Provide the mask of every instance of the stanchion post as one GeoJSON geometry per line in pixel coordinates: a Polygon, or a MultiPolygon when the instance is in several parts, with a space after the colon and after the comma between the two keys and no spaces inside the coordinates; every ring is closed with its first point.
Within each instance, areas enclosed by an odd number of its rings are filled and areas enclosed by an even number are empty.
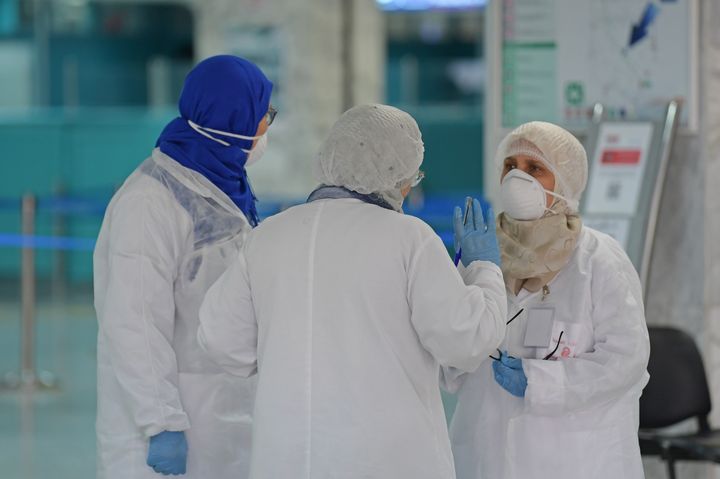
{"type": "Polygon", "coordinates": [[[36,302],[35,251],[29,239],[34,235],[35,229],[36,207],[36,199],[32,194],[23,195],[21,211],[22,233],[26,239],[21,251],[21,359],[21,382],[25,385],[32,385],[36,382],[35,369],[35,306],[36,302]]]}
{"type": "Polygon", "coordinates": [[[21,247],[21,286],[20,373],[7,373],[4,378],[0,378],[0,390],[20,391],[24,393],[29,393],[37,390],[58,388],[54,374],[44,371],[38,374],[35,363],[36,353],[36,326],[35,322],[36,288],[35,248],[33,241],[35,226],[37,201],[35,195],[27,194],[22,198],[21,207],[21,229],[23,240],[21,247]]]}

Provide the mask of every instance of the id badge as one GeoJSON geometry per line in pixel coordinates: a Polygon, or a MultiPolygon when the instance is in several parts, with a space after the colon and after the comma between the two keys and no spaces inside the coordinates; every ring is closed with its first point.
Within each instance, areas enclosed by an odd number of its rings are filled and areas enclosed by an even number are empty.
{"type": "Polygon", "coordinates": [[[524,346],[530,348],[547,348],[550,344],[552,336],[555,311],[555,307],[548,305],[544,305],[540,307],[534,307],[528,310],[527,324],[524,341],[524,346]]]}

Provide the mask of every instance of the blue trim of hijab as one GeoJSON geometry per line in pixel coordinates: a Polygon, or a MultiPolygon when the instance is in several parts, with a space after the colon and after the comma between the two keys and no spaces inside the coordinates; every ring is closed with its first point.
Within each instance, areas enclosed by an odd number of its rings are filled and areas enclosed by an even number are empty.
{"type": "Polygon", "coordinates": [[[273,85],[256,65],[239,57],[228,55],[222,55],[209,58],[201,62],[187,75],[179,102],[180,116],[168,123],[155,144],[163,152],[182,165],[203,175],[229,197],[245,215],[251,225],[256,226],[259,221],[256,206],[257,199],[253,192],[245,167],[248,155],[242,149],[251,149],[253,141],[226,137],[221,138],[231,146],[225,146],[198,133],[188,123],[188,119],[204,127],[251,137],[256,135],[258,125],[268,110],[273,85]]]}
{"type": "Polygon", "coordinates": [[[375,205],[390,210],[395,211],[391,205],[378,194],[363,194],[353,191],[341,186],[332,186],[322,185],[311,193],[307,200],[307,203],[323,199],[333,199],[348,198],[357,199],[367,203],[375,205]]]}

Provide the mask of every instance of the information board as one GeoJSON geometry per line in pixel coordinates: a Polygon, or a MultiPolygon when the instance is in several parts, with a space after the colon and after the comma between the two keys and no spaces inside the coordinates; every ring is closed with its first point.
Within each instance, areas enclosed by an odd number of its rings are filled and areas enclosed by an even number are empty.
{"type": "Polygon", "coordinates": [[[670,100],[679,99],[683,102],[682,126],[695,130],[697,123],[697,23],[697,0],[500,0],[502,11],[501,79],[502,91],[502,128],[511,128],[528,121],[540,119],[560,124],[574,130],[583,130],[590,124],[590,109],[596,103],[603,103],[609,120],[630,119],[660,115],[670,100]]]}
{"type": "Polygon", "coordinates": [[[592,214],[611,214],[632,217],[638,209],[638,204],[653,133],[653,123],[612,122],[600,124],[596,147],[592,157],[590,158],[593,175],[589,183],[585,199],[585,212],[592,214]]]}

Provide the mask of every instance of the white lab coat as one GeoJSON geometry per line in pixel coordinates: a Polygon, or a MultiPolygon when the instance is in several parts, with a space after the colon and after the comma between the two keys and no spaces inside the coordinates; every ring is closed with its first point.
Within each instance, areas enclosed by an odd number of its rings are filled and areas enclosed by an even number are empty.
{"type": "Polygon", "coordinates": [[[439,364],[448,365],[472,372],[500,342],[505,331],[506,297],[499,267],[487,262],[473,262],[465,272],[465,283],[454,267],[439,237],[423,221],[353,199],[326,199],[298,206],[268,220],[252,232],[239,258],[210,290],[201,309],[200,343],[219,364],[240,377],[259,372],[251,472],[251,479],[332,479],[454,479],[455,475],[439,387],[439,364]]]}
{"type": "Polygon", "coordinates": [[[639,397],[649,378],[646,369],[649,353],[649,340],[644,315],[640,282],[631,263],[616,241],[606,235],[584,226],[572,258],[549,285],[550,294],[521,292],[517,297],[508,293],[508,319],[524,308],[525,312],[508,326],[506,339],[501,347],[516,357],[522,357],[528,385],[524,399],[513,396],[500,387],[494,379],[491,362],[484,364],[473,374],[460,374],[456,371],[445,370],[446,386],[452,391],[459,389],[457,408],[451,424],[451,437],[458,479],[604,479],[611,478],[638,479],[644,477],[637,437],[639,421],[639,397]],[[538,307],[555,307],[551,344],[548,348],[524,348],[529,311],[538,307]],[[563,338],[553,360],[541,359],[555,348],[561,331],[563,338]]]}
{"type": "Polygon", "coordinates": [[[162,476],[146,465],[148,438],[165,430],[185,430],[189,449],[186,479],[243,479],[248,473],[255,382],[228,375],[206,357],[197,344],[198,311],[205,293],[237,255],[250,227],[242,212],[218,189],[203,176],[182,166],[157,149],[128,179],[108,206],[94,255],[95,305],[99,324],[98,343],[98,403],[97,428],[98,479],[157,479],[162,476]]]}

